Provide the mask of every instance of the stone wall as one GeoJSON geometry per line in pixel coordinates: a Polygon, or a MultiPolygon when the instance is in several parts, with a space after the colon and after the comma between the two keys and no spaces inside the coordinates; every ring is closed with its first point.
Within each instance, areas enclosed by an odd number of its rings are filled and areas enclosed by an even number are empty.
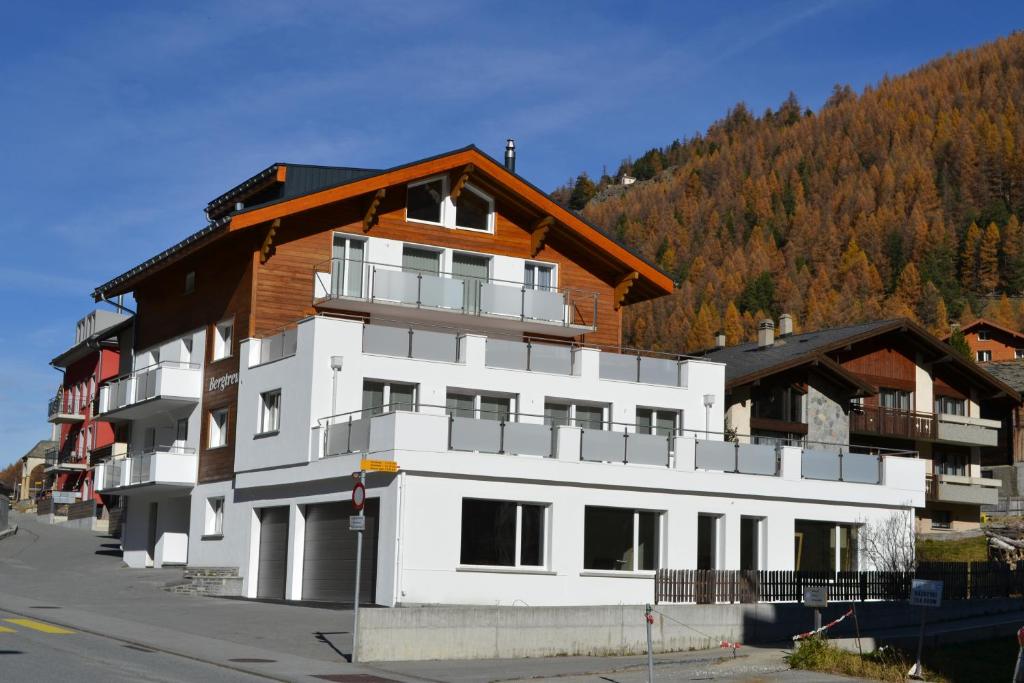
{"type": "Polygon", "coordinates": [[[838,444],[849,444],[849,426],[848,405],[840,398],[841,394],[832,386],[820,379],[808,384],[808,392],[806,398],[806,420],[808,427],[808,441],[838,444]]]}

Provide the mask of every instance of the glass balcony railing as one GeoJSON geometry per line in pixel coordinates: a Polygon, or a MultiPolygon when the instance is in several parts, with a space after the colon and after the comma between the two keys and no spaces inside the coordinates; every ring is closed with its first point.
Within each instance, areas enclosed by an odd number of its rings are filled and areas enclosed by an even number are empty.
{"type": "Polygon", "coordinates": [[[358,260],[332,259],[316,266],[314,273],[314,304],[335,300],[354,300],[536,323],[589,330],[596,329],[598,294],[573,288],[533,287],[519,282],[447,272],[404,269],[400,266],[358,260]]]}

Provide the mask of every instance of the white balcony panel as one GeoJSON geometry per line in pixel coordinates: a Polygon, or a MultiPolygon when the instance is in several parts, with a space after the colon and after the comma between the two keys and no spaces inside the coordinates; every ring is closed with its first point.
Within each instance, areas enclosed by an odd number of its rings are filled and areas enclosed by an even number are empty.
{"type": "Polygon", "coordinates": [[[954,415],[938,414],[937,435],[939,441],[943,441],[968,445],[993,447],[998,444],[998,431],[1001,425],[1000,421],[954,415]]]}
{"type": "Polygon", "coordinates": [[[201,395],[202,372],[198,366],[167,362],[137,371],[132,375],[103,385],[100,390],[100,412],[106,419],[131,420],[149,417],[178,407],[197,403],[201,395]]]}
{"type": "Polygon", "coordinates": [[[173,448],[161,451],[158,446],[157,450],[141,453],[103,464],[103,492],[121,495],[133,495],[139,493],[146,493],[187,490],[195,486],[197,480],[198,456],[190,450],[173,448]]]}

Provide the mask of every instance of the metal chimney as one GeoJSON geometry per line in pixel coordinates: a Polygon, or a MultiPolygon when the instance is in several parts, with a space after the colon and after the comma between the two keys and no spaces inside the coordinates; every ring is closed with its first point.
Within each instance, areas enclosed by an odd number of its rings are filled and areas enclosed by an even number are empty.
{"type": "Polygon", "coordinates": [[[760,322],[758,326],[758,348],[767,348],[774,345],[774,333],[775,327],[773,322],[769,319],[765,319],[760,322]]]}
{"type": "Polygon", "coordinates": [[[778,330],[780,338],[788,336],[793,334],[793,320],[792,315],[785,313],[780,316],[778,330]]]}
{"type": "Polygon", "coordinates": [[[715,349],[724,349],[726,346],[726,336],[724,332],[718,331],[715,335],[715,349]]]}
{"type": "Polygon", "coordinates": [[[509,138],[506,145],[504,159],[504,165],[506,169],[515,174],[515,143],[514,139],[509,138]]]}

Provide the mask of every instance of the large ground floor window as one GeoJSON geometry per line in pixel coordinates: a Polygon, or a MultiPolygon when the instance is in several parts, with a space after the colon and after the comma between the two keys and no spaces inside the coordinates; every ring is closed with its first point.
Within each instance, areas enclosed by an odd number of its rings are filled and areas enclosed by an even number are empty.
{"type": "Polygon", "coordinates": [[[537,567],[545,565],[545,531],[547,506],[504,501],[464,499],[462,503],[462,520],[460,562],[464,565],[537,567]]]}
{"type": "Polygon", "coordinates": [[[660,521],[660,513],[620,508],[594,507],[589,506],[585,509],[584,532],[584,569],[622,571],[654,570],[658,568],[660,521]]]}
{"type": "Polygon", "coordinates": [[[852,571],[857,570],[856,525],[838,524],[828,522],[797,520],[795,524],[794,551],[795,555],[794,569],[804,571],[852,571]]]}

